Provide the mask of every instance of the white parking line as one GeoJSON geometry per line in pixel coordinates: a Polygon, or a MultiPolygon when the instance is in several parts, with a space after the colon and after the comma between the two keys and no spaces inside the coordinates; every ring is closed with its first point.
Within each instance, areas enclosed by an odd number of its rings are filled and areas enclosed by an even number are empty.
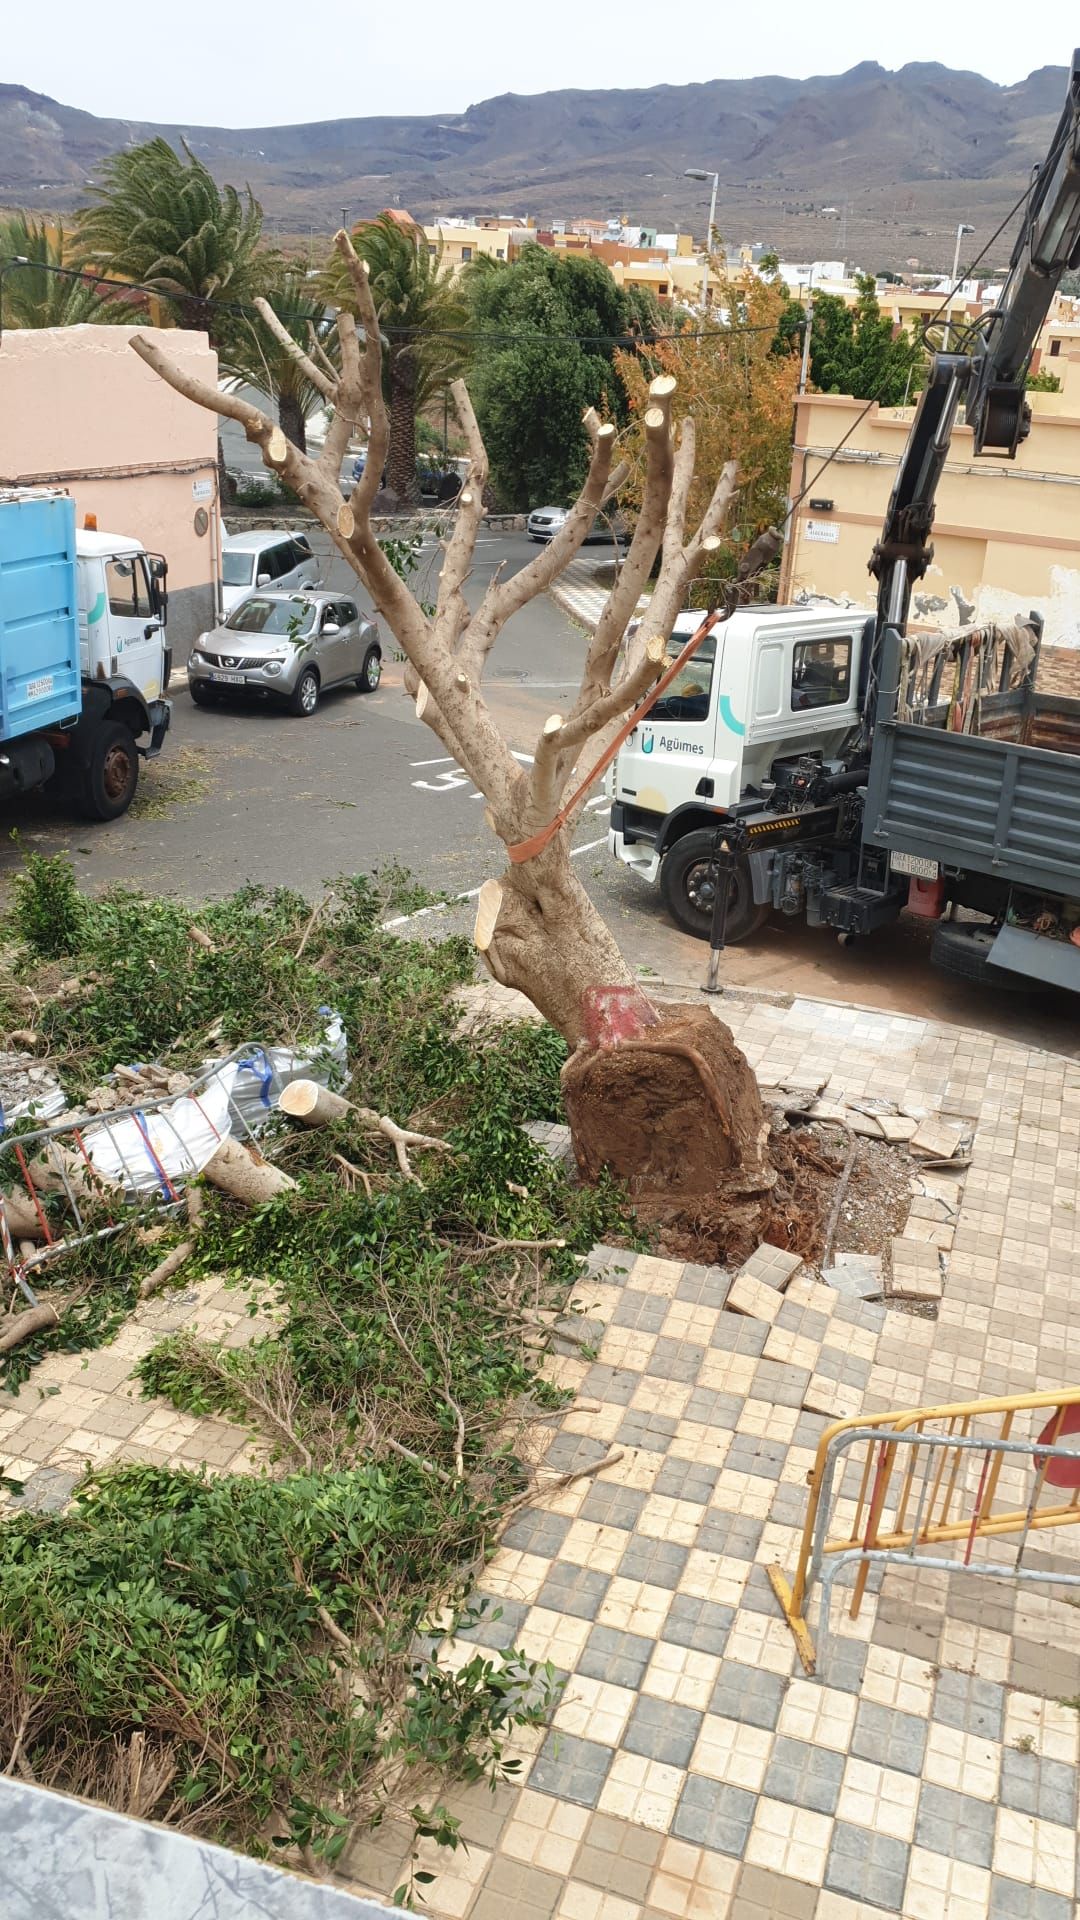
{"type": "MultiPolygon", "coordinates": [[[[476,897],[482,889],[480,885],[450,897],[450,901],[422,908],[409,915],[399,916],[381,923],[382,930],[390,931],[410,923],[417,918],[444,912],[448,906],[476,897]]],[[[607,844],[607,834],[600,838],[571,849],[571,858],[587,853],[607,844]]]]}

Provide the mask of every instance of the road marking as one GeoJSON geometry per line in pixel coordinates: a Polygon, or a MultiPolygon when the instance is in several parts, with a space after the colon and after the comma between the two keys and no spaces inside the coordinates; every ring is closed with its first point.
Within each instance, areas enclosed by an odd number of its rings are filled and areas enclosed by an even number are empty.
{"type": "MultiPolygon", "coordinates": [[[[399,916],[381,923],[382,930],[390,931],[405,925],[418,918],[446,911],[448,906],[476,897],[481,892],[481,885],[475,887],[452,896],[449,902],[441,902],[436,905],[422,908],[409,915],[399,916]]],[[[607,844],[607,834],[600,838],[571,849],[570,858],[587,853],[607,844]]]]}
{"type": "MultiPolygon", "coordinates": [[[[409,783],[416,789],[442,794],[473,784],[470,778],[451,755],[409,764],[411,769],[434,767],[445,768],[433,779],[420,779],[409,783]]],[[[525,765],[533,765],[533,756],[522,751],[510,749],[513,758],[525,765]]],[[[483,794],[475,789],[469,797],[476,800],[483,800],[483,794]]]]}

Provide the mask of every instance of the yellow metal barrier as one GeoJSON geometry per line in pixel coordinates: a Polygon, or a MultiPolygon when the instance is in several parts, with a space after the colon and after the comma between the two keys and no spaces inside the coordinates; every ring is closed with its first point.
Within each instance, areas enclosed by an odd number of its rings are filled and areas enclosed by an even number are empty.
{"type": "Polygon", "coordinates": [[[894,1559],[942,1568],[969,1567],[976,1539],[1020,1534],[1015,1565],[985,1569],[999,1574],[1022,1573],[1021,1559],[1029,1532],[1080,1521],[1080,1454],[1061,1444],[1080,1429],[1080,1387],[1031,1394],[859,1416],[831,1424],[821,1438],[809,1480],[809,1502],[793,1581],[776,1565],[767,1572],[808,1673],[816,1671],[816,1648],[806,1617],[806,1600],[827,1556],[846,1555],[857,1563],[850,1613],[857,1618],[871,1566],[894,1559]],[[850,1524],[829,1533],[830,1510],[838,1463],[852,1456],[857,1466],[862,1455],[850,1524]],[[1007,1461],[1029,1475],[1022,1504],[998,1503],[1001,1476],[1007,1461]],[[1029,1411],[1048,1415],[1038,1436],[1016,1438],[1016,1417],[1029,1411]],[[927,1548],[963,1542],[961,1560],[928,1555],[927,1548]],[[977,1483],[971,1488],[965,1468],[978,1465],[977,1483]],[[1043,1499],[1048,1489],[1069,1497],[1043,1499]]]}

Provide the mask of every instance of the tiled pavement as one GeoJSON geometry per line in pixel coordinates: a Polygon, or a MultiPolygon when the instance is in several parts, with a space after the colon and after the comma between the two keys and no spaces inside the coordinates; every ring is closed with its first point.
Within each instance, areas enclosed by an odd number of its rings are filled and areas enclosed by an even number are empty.
{"type": "Polygon", "coordinates": [[[213,1471],[251,1473],[263,1467],[270,1452],[228,1421],[185,1415],[162,1402],[144,1399],[132,1369],[167,1333],[183,1327],[229,1345],[242,1345],[267,1333],[273,1323],[263,1312],[250,1313],[246,1293],[211,1279],[192,1287],[163,1294],[142,1304],[108,1346],[82,1354],[55,1353],[44,1358],[17,1393],[0,1392],[0,1470],[26,1489],[16,1504],[44,1510],[62,1507],[86,1468],[128,1462],[210,1467],[213,1471]]]}
{"type": "MultiPolygon", "coordinates": [[[[437,1874],[426,1909],[445,1920],[860,1920],[882,1912],[922,1920],[1063,1920],[1075,1913],[1078,1713],[1059,1702],[1080,1692],[1080,1613],[1051,1590],[894,1569],[868,1593],[857,1623],[837,1614],[821,1679],[805,1679],[765,1574],[773,1560],[792,1568],[814,1448],[828,1415],[1066,1385],[1075,1377],[1080,1177],[1080,1065],[951,1028],[799,1000],[789,1007],[731,998],[722,1008],[764,1083],[891,1100],[974,1129],[972,1165],[940,1222],[946,1289],[936,1321],[841,1297],[762,1258],[742,1287],[718,1271],[598,1248],[575,1296],[598,1352],[553,1363],[577,1399],[545,1432],[543,1465],[561,1473],[621,1451],[605,1471],[552,1493],[515,1517],[480,1582],[492,1611],[445,1654],[447,1660],[515,1643],[567,1676],[553,1726],[519,1737],[520,1784],[452,1794],[468,1849],[414,1861],[437,1874]]],[[[109,1347],[86,1356],[51,1356],[17,1395],[0,1397],[0,1465],[39,1503],[60,1504],[86,1460],[155,1459],[252,1472],[260,1457],[226,1422],[193,1420],[138,1398],[129,1369],[165,1329],[185,1323],[237,1342],[257,1331],[242,1297],[208,1285],[146,1304],[109,1347]]],[[[385,1897],[406,1876],[408,1830],[391,1822],[348,1855],[352,1884],[385,1897]]],[[[1073,1553],[1068,1530],[1053,1537],[1055,1554],[1073,1553]]],[[[909,1226],[913,1245],[929,1216],[918,1211],[909,1226]]]]}
{"type": "MultiPolygon", "coordinates": [[[[1060,1700],[1080,1693],[1080,1613],[1056,1591],[897,1568],[873,1585],[854,1624],[836,1603],[821,1678],[805,1678],[765,1573],[771,1561],[793,1568],[814,1449],[830,1415],[1070,1385],[1080,1312],[1077,1199],[1080,1195],[1080,1066],[967,1032],[812,1002],[779,1006],[731,999],[722,1009],[765,1084],[826,1089],[826,1098],[884,1098],[974,1130],[973,1162],[963,1181],[946,1174],[941,1208],[915,1208],[908,1244],[938,1228],[932,1260],[946,1272],[939,1318],[925,1319],[837,1295],[757,1259],[748,1284],[712,1270],[598,1248],[575,1299],[597,1342],[596,1360],[560,1359],[556,1375],[578,1394],[547,1442],[543,1466],[561,1472],[622,1452],[604,1472],[551,1494],[513,1520],[480,1583],[490,1615],[444,1651],[448,1662],[514,1643],[567,1676],[551,1728],[518,1740],[522,1784],[453,1795],[469,1853],[431,1861],[430,1911],[458,1920],[865,1920],[885,1912],[913,1920],[1072,1920],[1076,1891],[1080,1717],[1060,1700]]],[[[403,1879],[409,1846],[403,1829],[354,1849],[349,1866],[357,1884],[385,1895],[403,1879]]],[[[1065,1532],[1053,1538],[1062,1565],[1078,1551],[1065,1532]]]]}
{"type": "Polygon", "coordinates": [[[608,587],[597,584],[596,576],[598,567],[610,569],[612,556],[610,547],[598,548],[599,558],[582,555],[568,565],[549,590],[551,596],[561,608],[582,626],[591,632],[596,627],[608,595],[608,587]]]}

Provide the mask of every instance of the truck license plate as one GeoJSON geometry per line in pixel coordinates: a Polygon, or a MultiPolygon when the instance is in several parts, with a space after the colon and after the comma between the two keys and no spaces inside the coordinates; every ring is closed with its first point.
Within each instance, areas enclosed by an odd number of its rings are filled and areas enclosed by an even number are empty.
{"type": "Polygon", "coordinates": [[[28,699],[32,700],[43,697],[53,692],[54,684],[54,676],[50,674],[33,679],[28,681],[26,690],[28,699]]]}
{"type": "Polygon", "coordinates": [[[209,677],[214,683],[233,685],[245,685],[245,679],[243,675],[238,673],[218,672],[212,672],[209,677]]]}
{"type": "Polygon", "coordinates": [[[893,872],[925,880],[936,880],[939,876],[940,870],[939,863],[935,860],[894,850],[890,855],[890,864],[893,872]]]}

